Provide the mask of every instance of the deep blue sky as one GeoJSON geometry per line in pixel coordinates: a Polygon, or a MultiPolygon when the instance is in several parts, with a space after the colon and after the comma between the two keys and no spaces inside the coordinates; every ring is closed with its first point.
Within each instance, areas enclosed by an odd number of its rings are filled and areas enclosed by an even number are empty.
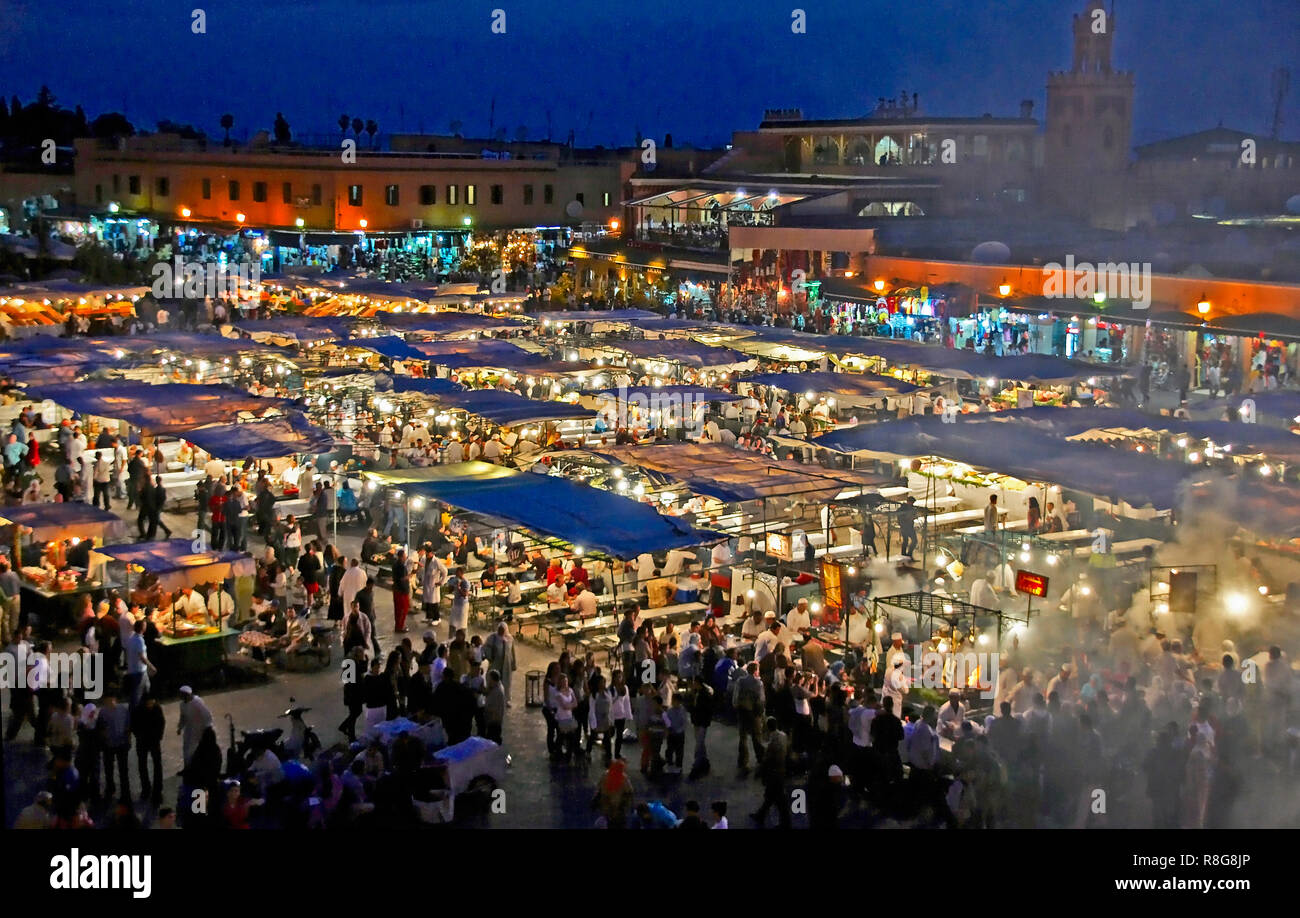
{"type": "MultiPolygon", "coordinates": [[[[556,140],[575,128],[579,144],[630,143],[637,129],[656,138],[670,130],[678,141],[725,142],[733,129],[753,128],[766,107],[802,107],[807,117],[848,117],[866,113],[878,96],[917,91],[924,113],[935,115],[1015,115],[1020,99],[1030,97],[1041,120],[1046,73],[1070,65],[1070,20],[1084,0],[711,0],[707,2],[583,0],[119,0],[105,3],[0,0],[0,93],[29,101],[44,82],[63,104],[82,103],[90,115],[121,109],[140,127],[168,117],[220,136],[219,116],[228,110],[236,119],[235,135],[270,125],[281,109],[297,133],[333,133],[339,113],[377,119],[382,131],[446,131],[454,118],[467,134],[486,135],[494,97],[497,127],[527,126],[533,139],[544,135],[549,107],[556,140]],[[190,10],[200,5],[208,13],[207,35],[190,34],[190,10]],[[792,35],[790,12],[797,5],[808,13],[808,34],[792,35]],[[490,34],[491,10],[506,9],[507,35],[490,34]]],[[[1217,124],[1263,132],[1271,115],[1270,74],[1279,65],[1294,67],[1282,136],[1300,139],[1300,2],[1296,0],[1117,0],[1116,64],[1136,72],[1135,144],[1217,124]]]]}

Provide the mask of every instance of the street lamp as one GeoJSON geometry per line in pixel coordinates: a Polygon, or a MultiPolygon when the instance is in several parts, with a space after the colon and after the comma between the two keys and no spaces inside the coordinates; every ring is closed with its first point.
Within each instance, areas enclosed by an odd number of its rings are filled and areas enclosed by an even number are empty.
{"type": "Polygon", "coordinates": [[[1202,316],[1207,315],[1211,307],[1210,302],[1203,293],[1197,305],[1197,310],[1202,316]]]}

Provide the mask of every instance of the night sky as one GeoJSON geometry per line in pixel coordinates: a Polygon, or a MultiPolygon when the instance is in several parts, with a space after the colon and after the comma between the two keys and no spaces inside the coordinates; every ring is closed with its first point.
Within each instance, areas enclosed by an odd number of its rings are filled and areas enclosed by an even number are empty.
{"type": "MultiPolygon", "coordinates": [[[[732,130],[756,127],[765,107],[801,107],[807,117],[852,117],[867,113],[878,96],[917,92],[926,115],[1016,115],[1020,99],[1031,98],[1041,121],[1047,71],[1070,66],[1070,20],[1084,0],[787,0],[714,0],[704,3],[601,0],[120,0],[109,3],[52,3],[47,0],[0,0],[0,93],[29,101],[43,82],[68,107],[81,102],[90,116],[121,109],[139,128],[167,117],[221,137],[220,114],[233,113],[236,137],[270,125],[279,109],[297,134],[336,135],[338,114],[377,119],[381,131],[445,131],[455,119],[467,135],[487,135],[493,98],[496,127],[544,137],[549,108],[554,137],[561,141],[572,127],[579,144],[631,144],[636,132],[701,144],[727,142],[732,130]],[[791,11],[797,4],[808,13],[808,35],[791,34],[791,11]],[[208,34],[190,34],[190,9],[206,9],[208,34]],[[490,34],[491,10],[506,9],[507,35],[490,34]]],[[[1300,138],[1300,4],[1295,0],[1118,0],[1116,65],[1136,72],[1135,144],[1217,125],[1264,132],[1272,110],[1270,75],[1277,66],[1293,66],[1293,85],[1285,105],[1283,137],[1300,138]]]]}

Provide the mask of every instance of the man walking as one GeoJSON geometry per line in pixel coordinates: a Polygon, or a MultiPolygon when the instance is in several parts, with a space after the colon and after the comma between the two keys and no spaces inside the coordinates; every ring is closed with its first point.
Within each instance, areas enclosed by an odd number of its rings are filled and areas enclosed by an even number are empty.
{"type": "Polygon", "coordinates": [[[93,481],[93,493],[92,504],[99,508],[101,496],[103,501],[102,508],[107,511],[111,510],[110,501],[110,486],[112,479],[113,463],[107,450],[101,450],[96,452],[92,475],[93,481]]]}
{"type": "Polygon", "coordinates": [[[767,729],[769,738],[760,763],[760,774],[764,787],[764,796],[760,808],[752,817],[761,828],[765,826],[769,810],[774,806],[778,812],[780,829],[789,829],[791,825],[790,814],[791,806],[785,792],[785,786],[789,748],[786,736],[778,727],[776,718],[767,718],[767,729]]]}
{"type": "Polygon", "coordinates": [[[735,680],[732,687],[733,703],[737,718],[738,734],[738,771],[741,777],[749,774],[749,748],[747,741],[752,745],[756,759],[761,761],[764,753],[760,737],[762,731],[760,718],[764,709],[765,694],[763,684],[758,676],[759,664],[751,661],[746,667],[745,673],[735,680]]]}

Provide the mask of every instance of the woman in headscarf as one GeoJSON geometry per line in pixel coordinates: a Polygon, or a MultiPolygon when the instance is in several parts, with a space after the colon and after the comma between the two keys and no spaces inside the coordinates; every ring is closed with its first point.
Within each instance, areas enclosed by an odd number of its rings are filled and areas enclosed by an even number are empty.
{"type": "Polygon", "coordinates": [[[626,762],[622,759],[615,759],[610,763],[593,802],[608,829],[625,829],[634,796],[630,780],[626,775],[626,762]]]}

